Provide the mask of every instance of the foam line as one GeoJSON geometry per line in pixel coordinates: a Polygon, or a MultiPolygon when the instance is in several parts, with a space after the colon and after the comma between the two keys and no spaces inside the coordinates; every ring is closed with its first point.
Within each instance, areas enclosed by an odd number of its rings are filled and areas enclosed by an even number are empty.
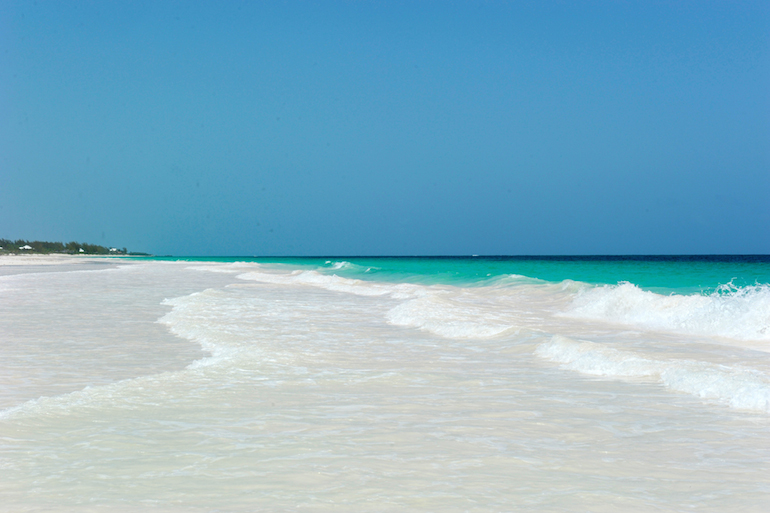
{"type": "Polygon", "coordinates": [[[623,380],[631,378],[648,378],[662,384],[670,390],[689,394],[710,401],[726,405],[733,408],[770,413],[770,379],[760,371],[693,360],[662,360],[643,357],[632,352],[619,350],[589,341],[579,341],[556,335],[548,342],[539,345],[535,351],[536,356],[563,364],[563,368],[590,375],[623,380]]]}

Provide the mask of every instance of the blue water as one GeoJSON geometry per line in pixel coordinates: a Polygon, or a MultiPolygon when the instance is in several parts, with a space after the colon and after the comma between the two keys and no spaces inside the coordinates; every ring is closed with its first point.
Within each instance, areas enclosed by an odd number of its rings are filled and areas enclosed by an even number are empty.
{"type": "Polygon", "coordinates": [[[739,287],[770,283],[770,255],[686,255],[680,256],[500,256],[394,257],[296,257],[274,258],[244,257],[149,257],[154,260],[175,260],[233,262],[253,262],[276,265],[285,268],[300,268],[355,279],[427,284],[482,285],[493,283],[501,277],[519,275],[550,282],[569,280],[597,285],[630,282],[643,289],[661,293],[709,294],[728,284],[739,287]]]}

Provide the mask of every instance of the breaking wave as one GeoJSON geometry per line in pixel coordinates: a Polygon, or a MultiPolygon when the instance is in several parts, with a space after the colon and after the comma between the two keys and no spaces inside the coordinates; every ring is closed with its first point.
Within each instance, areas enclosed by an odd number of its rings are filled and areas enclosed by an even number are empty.
{"type": "Polygon", "coordinates": [[[617,285],[609,285],[581,290],[568,309],[560,315],[567,317],[594,320],[637,327],[645,329],[668,331],[685,334],[723,337],[749,341],[770,341],[770,286],[765,284],[745,287],[736,287],[731,284],[724,285],[710,295],[663,295],[643,290],[631,283],[624,282],[617,285]]]}
{"type": "Polygon", "coordinates": [[[664,360],[642,357],[632,352],[619,350],[589,341],[579,341],[556,335],[548,342],[539,345],[534,352],[537,356],[562,364],[563,368],[589,375],[618,379],[645,378],[657,381],[670,390],[684,393],[739,409],[752,410],[766,413],[770,411],[770,379],[763,373],[756,370],[692,360],[664,360]]]}

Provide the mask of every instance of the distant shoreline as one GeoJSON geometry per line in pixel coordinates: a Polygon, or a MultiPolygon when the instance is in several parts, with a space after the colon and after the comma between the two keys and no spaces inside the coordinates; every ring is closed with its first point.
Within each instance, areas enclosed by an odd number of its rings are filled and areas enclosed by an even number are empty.
{"type": "Polygon", "coordinates": [[[73,241],[65,243],[58,241],[53,242],[36,240],[32,241],[21,239],[12,240],[10,239],[0,238],[0,255],[9,254],[25,255],[26,254],[40,254],[47,255],[51,254],[60,255],[73,255],[82,256],[87,255],[120,256],[130,255],[139,256],[152,256],[145,253],[139,253],[129,252],[126,247],[120,248],[114,247],[110,247],[82,242],[73,241]]]}
{"type": "Polygon", "coordinates": [[[2,253],[0,256],[0,266],[24,266],[57,265],[81,263],[93,263],[99,260],[112,259],[126,256],[124,255],[77,255],[67,254],[17,253],[2,253]]]}

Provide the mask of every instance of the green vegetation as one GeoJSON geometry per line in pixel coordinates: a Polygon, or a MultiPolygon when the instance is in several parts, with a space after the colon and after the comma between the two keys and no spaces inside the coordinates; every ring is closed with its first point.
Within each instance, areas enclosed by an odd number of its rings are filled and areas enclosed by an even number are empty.
{"type": "Polygon", "coordinates": [[[144,255],[144,253],[131,253],[125,248],[110,248],[93,244],[73,242],[66,243],[58,242],[36,241],[0,239],[0,254],[7,254],[11,253],[20,254],[77,254],[100,255],[144,255]]]}

